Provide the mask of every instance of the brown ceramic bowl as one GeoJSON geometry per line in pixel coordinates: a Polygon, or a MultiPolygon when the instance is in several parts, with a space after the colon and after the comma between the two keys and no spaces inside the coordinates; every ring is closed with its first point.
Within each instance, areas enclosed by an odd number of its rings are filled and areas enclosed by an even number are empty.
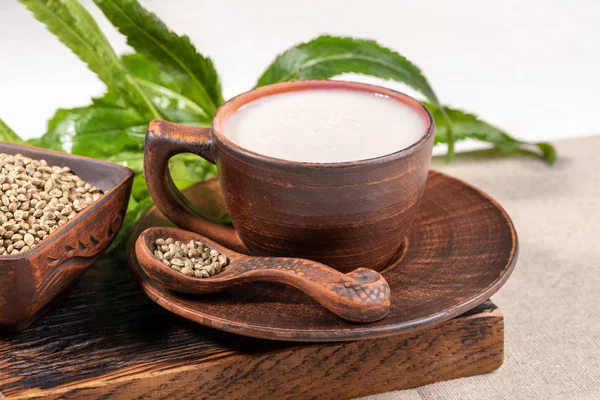
{"type": "Polygon", "coordinates": [[[0,142],[0,153],[13,154],[19,153],[35,159],[44,159],[51,165],[67,166],[82,179],[98,187],[104,194],[101,198],[85,209],[34,248],[17,255],[0,256],[0,330],[19,331],[25,328],[41,315],[55,298],[75,285],[84,272],[99,258],[115,237],[122,224],[132,185],[133,171],[120,165],[83,157],[22,145],[0,142]]]}

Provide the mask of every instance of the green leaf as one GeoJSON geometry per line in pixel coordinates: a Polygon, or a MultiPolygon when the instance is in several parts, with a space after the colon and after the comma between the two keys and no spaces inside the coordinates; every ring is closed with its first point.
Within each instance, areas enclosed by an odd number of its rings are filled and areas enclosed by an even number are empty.
{"type": "Polygon", "coordinates": [[[196,155],[189,153],[175,155],[169,162],[170,171],[174,182],[178,188],[182,189],[190,186],[209,177],[216,175],[216,167],[212,164],[196,155]]]}
{"type": "Polygon", "coordinates": [[[108,158],[107,160],[113,162],[120,164],[124,166],[128,167],[137,173],[143,172],[143,162],[144,154],[142,149],[135,151],[122,151],[108,158]]]}
{"type": "Polygon", "coordinates": [[[542,159],[544,159],[549,165],[553,165],[556,161],[558,156],[555,147],[549,143],[545,142],[539,142],[531,144],[537,147],[541,152],[542,159]]]}
{"type": "Polygon", "coordinates": [[[78,56],[105,83],[110,90],[122,93],[141,113],[149,118],[160,118],[161,115],[129,75],[105,37],[92,17],[76,0],[20,0],[34,15],[41,22],[78,56]]]}
{"type": "MultiPolygon", "coordinates": [[[[434,91],[420,69],[400,54],[380,45],[374,41],[345,37],[321,36],[314,40],[291,47],[276,58],[259,79],[256,86],[262,86],[279,82],[299,80],[316,80],[327,79],[345,73],[358,73],[396,81],[404,83],[418,91],[433,103],[439,106],[440,104],[434,91]]],[[[447,135],[449,139],[448,154],[448,161],[452,158],[454,147],[451,125],[447,135]]]]}
{"type": "Polygon", "coordinates": [[[134,179],[132,187],[132,195],[137,201],[141,201],[148,197],[150,197],[148,188],[146,182],[143,178],[145,177],[141,174],[135,176],[143,179],[134,179]]]}
{"type": "Polygon", "coordinates": [[[59,109],[48,124],[48,131],[33,144],[43,147],[96,158],[107,159],[123,151],[142,151],[148,120],[132,109],[107,106],[99,106],[93,105],[88,107],[69,109],[59,109]]]}
{"type": "MultiPolygon", "coordinates": [[[[169,121],[198,126],[210,126],[211,118],[206,112],[193,101],[182,94],[189,83],[186,77],[175,71],[168,71],[153,63],[146,58],[138,54],[130,54],[122,57],[122,61],[130,74],[154,105],[169,121]]],[[[128,107],[126,100],[118,93],[110,91],[103,96],[92,100],[94,105],[124,108],[128,107]]]]}
{"type": "Polygon", "coordinates": [[[508,153],[526,150],[531,147],[537,149],[536,155],[551,165],[556,161],[557,154],[555,148],[551,145],[547,143],[530,143],[519,140],[512,137],[500,129],[480,119],[474,115],[460,110],[444,107],[445,117],[440,108],[430,103],[425,103],[435,119],[436,129],[435,143],[448,143],[448,117],[453,129],[456,140],[474,139],[488,143],[492,145],[500,151],[508,153]]]}
{"type": "Polygon", "coordinates": [[[136,82],[153,102],[156,108],[171,122],[201,124],[207,126],[211,123],[212,115],[208,113],[193,100],[185,95],[190,85],[190,81],[187,76],[173,69],[153,63],[147,58],[139,54],[132,54],[121,57],[123,63],[136,82]]]}
{"type": "Polygon", "coordinates": [[[103,96],[96,98],[92,98],[92,104],[98,106],[103,106],[123,108],[128,108],[130,107],[125,97],[118,92],[108,90],[103,96]]]}
{"type": "Polygon", "coordinates": [[[0,120],[0,141],[10,142],[15,143],[24,143],[23,139],[20,138],[1,118],[0,120]]]}
{"type": "MultiPolygon", "coordinates": [[[[124,250],[128,240],[131,235],[136,224],[147,212],[154,204],[154,203],[151,197],[147,197],[138,202],[133,196],[131,196],[128,204],[128,208],[120,230],[107,252],[111,252],[117,250],[124,250]]],[[[135,176],[134,182],[141,179],[143,182],[143,176],[135,176]]]]}
{"type": "Polygon", "coordinates": [[[185,76],[189,82],[182,94],[196,103],[211,117],[223,100],[219,78],[211,60],[199,54],[187,36],[180,36],[169,30],[167,26],[154,14],[146,10],[135,0],[93,0],[116,28],[127,37],[127,43],[139,53],[185,76]]]}
{"type": "Polygon", "coordinates": [[[430,85],[419,69],[403,56],[370,40],[365,40],[346,37],[321,36],[311,41],[294,46],[278,56],[259,79],[257,86],[261,86],[274,83],[297,80],[327,79],[343,73],[358,73],[402,82],[414,88],[428,98],[432,103],[439,104],[438,99],[430,85]]]}
{"type": "Polygon", "coordinates": [[[223,223],[230,223],[232,222],[229,213],[226,212],[224,213],[218,217],[218,220],[223,223]]]}

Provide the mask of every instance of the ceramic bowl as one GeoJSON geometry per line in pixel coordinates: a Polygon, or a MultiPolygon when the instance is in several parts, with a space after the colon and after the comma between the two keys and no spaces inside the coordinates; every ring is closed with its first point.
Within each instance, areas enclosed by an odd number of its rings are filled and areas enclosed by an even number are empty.
{"type": "Polygon", "coordinates": [[[0,142],[0,153],[13,154],[19,153],[35,159],[44,159],[51,165],[68,166],[76,174],[87,182],[98,187],[104,193],[101,198],[90,205],[32,249],[16,255],[0,256],[0,330],[9,331],[20,331],[37,319],[51,304],[56,298],[74,286],[83,274],[103,253],[115,237],[123,221],[132,185],[133,171],[120,165],[88,158],[23,145],[0,142]]]}

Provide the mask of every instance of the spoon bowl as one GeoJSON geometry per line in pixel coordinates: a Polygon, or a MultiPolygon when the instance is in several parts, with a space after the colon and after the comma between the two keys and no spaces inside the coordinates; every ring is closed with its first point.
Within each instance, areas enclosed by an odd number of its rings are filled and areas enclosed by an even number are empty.
{"type": "Polygon", "coordinates": [[[218,292],[235,286],[257,281],[282,283],[293,287],[307,294],[337,316],[350,321],[361,323],[375,322],[385,317],[389,313],[391,292],[388,284],[384,277],[376,271],[365,268],[359,268],[349,273],[345,274],[318,262],[298,258],[260,257],[241,254],[226,248],[201,235],[177,228],[161,227],[148,228],[141,233],[136,242],[136,253],[141,269],[151,278],[170,290],[192,294],[205,294],[218,292]],[[167,266],[155,257],[153,253],[155,241],[160,238],[172,238],[183,243],[187,243],[192,240],[199,241],[227,257],[229,262],[220,273],[206,278],[199,278],[187,276],[167,266]]]}

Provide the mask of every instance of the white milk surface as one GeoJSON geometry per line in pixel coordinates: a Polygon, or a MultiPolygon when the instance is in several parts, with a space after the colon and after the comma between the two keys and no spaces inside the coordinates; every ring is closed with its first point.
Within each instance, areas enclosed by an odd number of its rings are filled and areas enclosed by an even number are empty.
{"type": "Polygon", "coordinates": [[[348,90],[304,90],[273,95],[259,99],[244,106],[230,117],[225,124],[225,135],[233,142],[246,149],[266,156],[295,161],[327,163],[361,160],[387,155],[407,147],[419,140],[425,133],[426,123],[420,115],[409,107],[395,100],[374,94],[348,90]]]}

